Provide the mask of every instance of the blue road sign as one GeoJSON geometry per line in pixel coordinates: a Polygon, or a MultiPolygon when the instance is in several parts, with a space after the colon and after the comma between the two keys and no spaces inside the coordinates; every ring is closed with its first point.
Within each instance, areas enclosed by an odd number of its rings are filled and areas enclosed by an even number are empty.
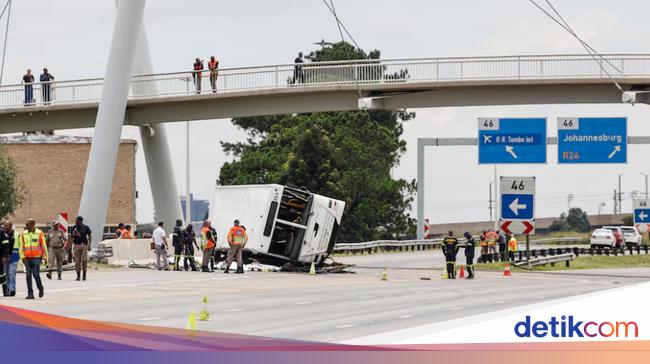
{"type": "Polygon", "coordinates": [[[540,118],[479,118],[478,126],[479,130],[478,137],[479,164],[507,164],[530,163],[547,163],[546,148],[546,118],[540,118]]]}
{"type": "Polygon", "coordinates": [[[650,224],[650,208],[640,208],[634,210],[634,222],[637,224],[650,224]]]}
{"type": "Polygon", "coordinates": [[[558,118],[558,164],[597,163],[627,163],[627,119],[623,117],[613,118],[558,118]]]}
{"type": "Polygon", "coordinates": [[[501,220],[532,220],[534,217],[534,194],[502,194],[501,197],[502,198],[501,205],[502,209],[501,214],[501,220]]]}

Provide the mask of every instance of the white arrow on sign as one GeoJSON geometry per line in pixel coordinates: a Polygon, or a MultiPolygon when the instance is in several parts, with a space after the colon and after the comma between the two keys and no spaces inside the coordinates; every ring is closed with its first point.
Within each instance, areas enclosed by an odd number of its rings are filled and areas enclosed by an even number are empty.
{"type": "Polygon", "coordinates": [[[518,216],[518,213],[520,209],[526,209],[527,206],[524,204],[519,204],[519,202],[518,198],[515,198],[509,206],[509,207],[514,214],[518,216]]]}
{"type": "Polygon", "coordinates": [[[619,145],[617,146],[615,146],[614,150],[609,154],[608,159],[612,159],[617,152],[621,152],[621,146],[619,145]]]}
{"type": "Polygon", "coordinates": [[[514,147],[510,146],[506,146],[505,149],[507,153],[511,154],[513,158],[517,159],[518,157],[514,151],[514,147]]]}
{"type": "Polygon", "coordinates": [[[645,221],[645,220],[648,216],[644,211],[641,211],[640,215],[639,213],[639,217],[641,221],[645,221]]]}

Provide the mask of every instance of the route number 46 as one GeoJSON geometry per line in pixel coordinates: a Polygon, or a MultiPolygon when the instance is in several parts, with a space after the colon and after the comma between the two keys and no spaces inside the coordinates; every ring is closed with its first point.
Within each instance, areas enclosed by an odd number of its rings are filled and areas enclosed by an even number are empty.
{"type": "Polygon", "coordinates": [[[516,190],[523,191],[525,188],[524,182],[525,181],[521,180],[520,181],[514,180],[511,187],[512,190],[516,190]]]}
{"type": "Polygon", "coordinates": [[[644,201],[639,201],[639,206],[642,207],[647,207],[647,201],[643,200],[644,201]]]}

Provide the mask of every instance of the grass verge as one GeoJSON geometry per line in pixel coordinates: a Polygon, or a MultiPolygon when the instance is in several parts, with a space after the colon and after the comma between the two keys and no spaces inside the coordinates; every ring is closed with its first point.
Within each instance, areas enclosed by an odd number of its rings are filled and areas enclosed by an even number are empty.
{"type": "MultiPolygon", "coordinates": [[[[643,255],[609,256],[581,256],[570,262],[570,267],[566,267],[564,263],[556,263],[555,266],[549,265],[533,267],[532,271],[545,271],[566,270],[589,269],[618,268],[635,268],[650,267],[650,255],[642,254],[643,255]]],[[[488,263],[475,265],[476,270],[491,271],[499,271],[503,270],[503,263],[488,263]]],[[[519,268],[512,268],[519,271],[519,268]]]]}

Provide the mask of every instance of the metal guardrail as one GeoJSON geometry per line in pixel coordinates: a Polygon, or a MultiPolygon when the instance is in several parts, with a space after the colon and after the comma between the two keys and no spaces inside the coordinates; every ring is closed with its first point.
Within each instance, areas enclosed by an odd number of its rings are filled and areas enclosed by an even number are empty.
{"type": "MultiPolygon", "coordinates": [[[[223,93],[241,91],[284,89],[299,87],[319,87],[356,86],[407,83],[411,84],[487,80],[535,80],[601,78],[607,77],[598,63],[589,55],[528,55],[522,56],[464,57],[374,60],[362,60],[276,65],[219,69],[216,81],[216,92],[223,93]]],[[[132,76],[130,99],[166,97],[197,94],[196,75],[202,75],[198,79],[202,93],[212,93],[210,70],[188,71],[132,76]],[[133,87],[143,92],[136,97],[132,92],[133,87]]],[[[92,78],[50,82],[52,97],[50,104],[72,104],[98,101],[101,97],[103,78],[92,78]]],[[[603,63],[604,68],[615,77],[621,79],[628,77],[650,77],[650,54],[609,54],[602,57],[610,63],[603,63]]],[[[0,109],[25,105],[25,83],[0,86],[0,109]]],[[[32,83],[34,99],[32,105],[43,105],[41,83],[32,83]]]]}
{"type": "MultiPolygon", "coordinates": [[[[398,248],[415,247],[417,247],[419,251],[426,247],[430,248],[441,244],[443,239],[441,238],[434,239],[406,240],[381,240],[357,243],[337,243],[334,247],[334,252],[348,252],[370,250],[371,253],[376,252],[378,248],[384,248],[389,247],[394,248],[398,248]]],[[[563,238],[550,238],[534,239],[530,240],[530,244],[541,244],[549,242],[558,242],[567,243],[576,242],[576,243],[588,241],[588,238],[578,237],[567,237],[563,238]]],[[[459,238],[460,243],[467,241],[463,238],[459,238]]],[[[525,244],[522,240],[518,243],[521,245],[525,244]]],[[[478,240],[478,236],[473,237],[478,240]]]]}
{"type": "Polygon", "coordinates": [[[532,258],[528,261],[519,261],[512,263],[518,267],[525,268],[534,267],[539,265],[552,264],[563,262],[567,262],[566,263],[568,267],[569,262],[575,260],[575,255],[572,253],[566,253],[564,254],[554,255],[532,258]]]}

